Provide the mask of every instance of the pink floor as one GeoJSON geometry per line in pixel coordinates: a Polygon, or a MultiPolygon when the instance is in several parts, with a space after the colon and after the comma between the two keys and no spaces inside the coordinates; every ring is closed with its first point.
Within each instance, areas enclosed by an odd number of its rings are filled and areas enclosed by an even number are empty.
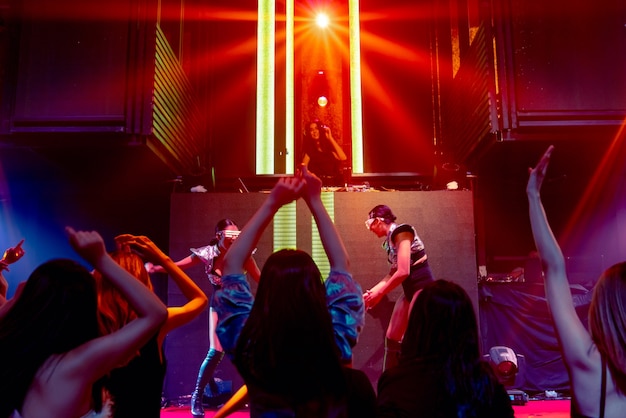
{"type": "MultiPolygon", "coordinates": [[[[515,414],[515,418],[569,418],[570,400],[532,400],[521,406],[514,406],[515,414]]],[[[162,410],[161,414],[161,418],[188,418],[191,416],[189,412],[189,406],[184,407],[169,407],[162,410]]],[[[229,415],[233,418],[249,418],[249,413],[246,411],[240,411],[229,415]]],[[[205,418],[210,418],[214,416],[216,410],[206,410],[205,414],[205,418]]]]}
{"type": "MultiPolygon", "coordinates": [[[[161,418],[187,418],[191,417],[190,411],[188,406],[186,407],[169,407],[162,409],[161,414],[161,418]]],[[[249,418],[250,416],[247,411],[239,411],[228,416],[234,418],[249,418]]],[[[205,409],[205,418],[209,418],[213,417],[216,411],[212,410],[205,409]]]]}

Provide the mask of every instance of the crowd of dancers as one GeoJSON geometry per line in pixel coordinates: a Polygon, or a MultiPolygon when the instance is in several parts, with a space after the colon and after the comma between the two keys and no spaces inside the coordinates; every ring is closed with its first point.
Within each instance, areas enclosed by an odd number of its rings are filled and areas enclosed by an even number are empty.
{"type": "MultiPolygon", "coordinates": [[[[352,276],[349,254],[321,199],[322,180],[303,165],[296,175],[281,178],[241,231],[230,218],[217,223],[214,239],[205,247],[192,249],[189,256],[175,262],[146,236],[122,235],[115,238],[116,250],[108,253],[99,232],[66,229],[68,241],[79,256],[93,268],[92,272],[74,260],[54,259],[41,265],[6,298],[8,285],[1,272],[25,256],[24,240],[5,252],[0,264],[0,418],[159,417],[163,384],[167,368],[163,345],[168,332],[193,320],[209,306],[209,349],[199,368],[190,410],[194,417],[204,416],[203,396],[206,385],[212,393],[218,392],[213,374],[224,355],[229,357],[246,384],[239,396],[249,405],[251,417],[496,417],[503,418],[515,416],[508,393],[482,355],[475,309],[466,291],[451,278],[436,278],[429,266],[426,248],[413,225],[398,222],[390,207],[382,204],[370,209],[365,226],[383,241],[390,268],[381,280],[365,291],[352,276]],[[273,252],[260,269],[253,258],[259,239],[281,207],[301,198],[310,210],[330,264],[329,276],[324,278],[310,255],[296,248],[273,252]],[[364,372],[352,367],[352,356],[365,322],[365,312],[398,286],[403,287],[386,329],[384,369],[375,389],[364,372]],[[165,306],[152,290],[149,273],[166,272],[187,300],[180,306],[165,306]],[[202,262],[213,290],[210,301],[184,270],[202,262]],[[253,294],[247,277],[259,282],[253,294]]],[[[527,191],[532,232],[543,265],[547,298],[572,387],[572,417],[620,417],[626,406],[626,263],[613,266],[600,277],[594,290],[587,331],[576,314],[569,291],[563,254],[553,236],[539,194],[553,150],[551,146],[529,172],[527,191]]]]}

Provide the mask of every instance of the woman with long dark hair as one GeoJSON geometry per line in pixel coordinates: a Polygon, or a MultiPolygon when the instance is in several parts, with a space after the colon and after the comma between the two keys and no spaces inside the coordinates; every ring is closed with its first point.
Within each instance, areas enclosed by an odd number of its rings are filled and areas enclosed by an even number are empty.
{"type": "Polygon", "coordinates": [[[514,412],[505,388],[498,381],[488,362],[482,361],[476,316],[471,299],[462,287],[450,281],[437,280],[426,285],[418,294],[411,310],[408,327],[404,336],[399,364],[385,371],[378,382],[378,417],[473,418],[483,417],[513,418],[514,412]]]}
{"type": "Polygon", "coordinates": [[[247,385],[251,417],[271,416],[288,417],[373,417],[375,394],[367,377],[363,372],[351,369],[352,349],[365,322],[361,287],[351,277],[349,259],[341,239],[321,200],[321,181],[304,167],[298,176],[280,179],[266,200],[246,225],[226,256],[222,286],[216,293],[216,305],[220,319],[217,332],[222,343],[247,385]],[[310,255],[300,250],[281,250],[271,255],[264,265],[255,299],[243,274],[243,266],[263,232],[279,209],[302,196],[315,219],[331,268],[330,276],[324,281],[318,268],[310,255]]]}
{"type": "Polygon", "coordinates": [[[307,167],[309,171],[315,173],[321,179],[324,186],[342,186],[344,183],[341,163],[347,160],[347,157],[341,146],[337,142],[333,136],[330,128],[319,120],[317,119],[308,123],[304,131],[303,142],[303,154],[301,163],[307,167]]]}
{"type": "Polygon", "coordinates": [[[77,231],[67,227],[70,243],[77,253],[116,287],[130,303],[138,316],[119,330],[108,335],[100,336],[98,318],[97,295],[95,279],[86,268],[74,261],[66,259],[56,259],[40,265],[30,276],[20,294],[11,300],[12,304],[0,319],[0,404],[0,417],[45,418],[74,418],[94,416],[103,409],[102,379],[112,369],[130,360],[136,353],[156,332],[167,317],[167,310],[156,295],[117,264],[107,253],[102,239],[97,232],[77,231]]]}

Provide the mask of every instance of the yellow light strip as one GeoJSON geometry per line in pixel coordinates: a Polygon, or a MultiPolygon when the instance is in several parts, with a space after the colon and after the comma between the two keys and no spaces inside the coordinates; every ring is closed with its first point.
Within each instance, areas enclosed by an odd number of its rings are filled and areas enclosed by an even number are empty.
{"type": "MultiPolygon", "coordinates": [[[[330,265],[327,256],[323,247],[315,221],[312,218],[312,231],[311,256],[321,272],[323,278],[328,277],[330,270],[330,265]]],[[[334,223],[334,192],[322,192],[321,196],[322,202],[334,223]]]]}
{"type": "Polygon", "coordinates": [[[256,174],[274,174],[274,137],[275,69],[275,0],[258,0],[257,55],[257,98],[256,121],[256,174]]]}
{"type": "Polygon", "coordinates": [[[286,102],[285,106],[286,110],[286,127],[285,132],[286,136],[285,143],[286,153],[285,157],[286,159],[285,168],[287,174],[293,174],[295,169],[295,129],[294,125],[295,117],[295,99],[294,84],[295,76],[294,61],[295,63],[294,36],[295,32],[294,27],[294,0],[286,0],[286,84],[285,88],[286,96],[286,102]]]}
{"type": "Polygon", "coordinates": [[[364,169],[363,154],[362,108],[361,75],[360,39],[359,0],[349,0],[349,27],[350,49],[350,71],[351,117],[352,139],[352,173],[363,173],[364,169]]]}
{"type": "Polygon", "coordinates": [[[293,249],[297,248],[297,243],[296,239],[297,235],[297,231],[295,227],[296,223],[296,201],[281,207],[274,217],[273,222],[273,252],[277,251],[281,249],[289,248],[293,249]]]}

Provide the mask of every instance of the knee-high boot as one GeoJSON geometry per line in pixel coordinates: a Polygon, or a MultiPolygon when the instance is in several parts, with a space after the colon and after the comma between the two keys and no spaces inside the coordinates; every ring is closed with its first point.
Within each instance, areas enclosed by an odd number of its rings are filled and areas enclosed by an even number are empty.
{"type": "Polygon", "coordinates": [[[399,363],[399,359],[401,350],[401,342],[389,338],[385,338],[385,347],[383,365],[383,371],[384,371],[395,366],[399,363]]]}
{"type": "Polygon", "coordinates": [[[198,373],[196,385],[191,400],[191,414],[195,417],[204,417],[203,398],[204,390],[207,384],[210,384],[213,393],[217,393],[217,385],[214,380],[213,377],[214,372],[218,365],[224,357],[224,353],[215,349],[211,348],[208,352],[206,357],[203,362],[198,373]]]}

